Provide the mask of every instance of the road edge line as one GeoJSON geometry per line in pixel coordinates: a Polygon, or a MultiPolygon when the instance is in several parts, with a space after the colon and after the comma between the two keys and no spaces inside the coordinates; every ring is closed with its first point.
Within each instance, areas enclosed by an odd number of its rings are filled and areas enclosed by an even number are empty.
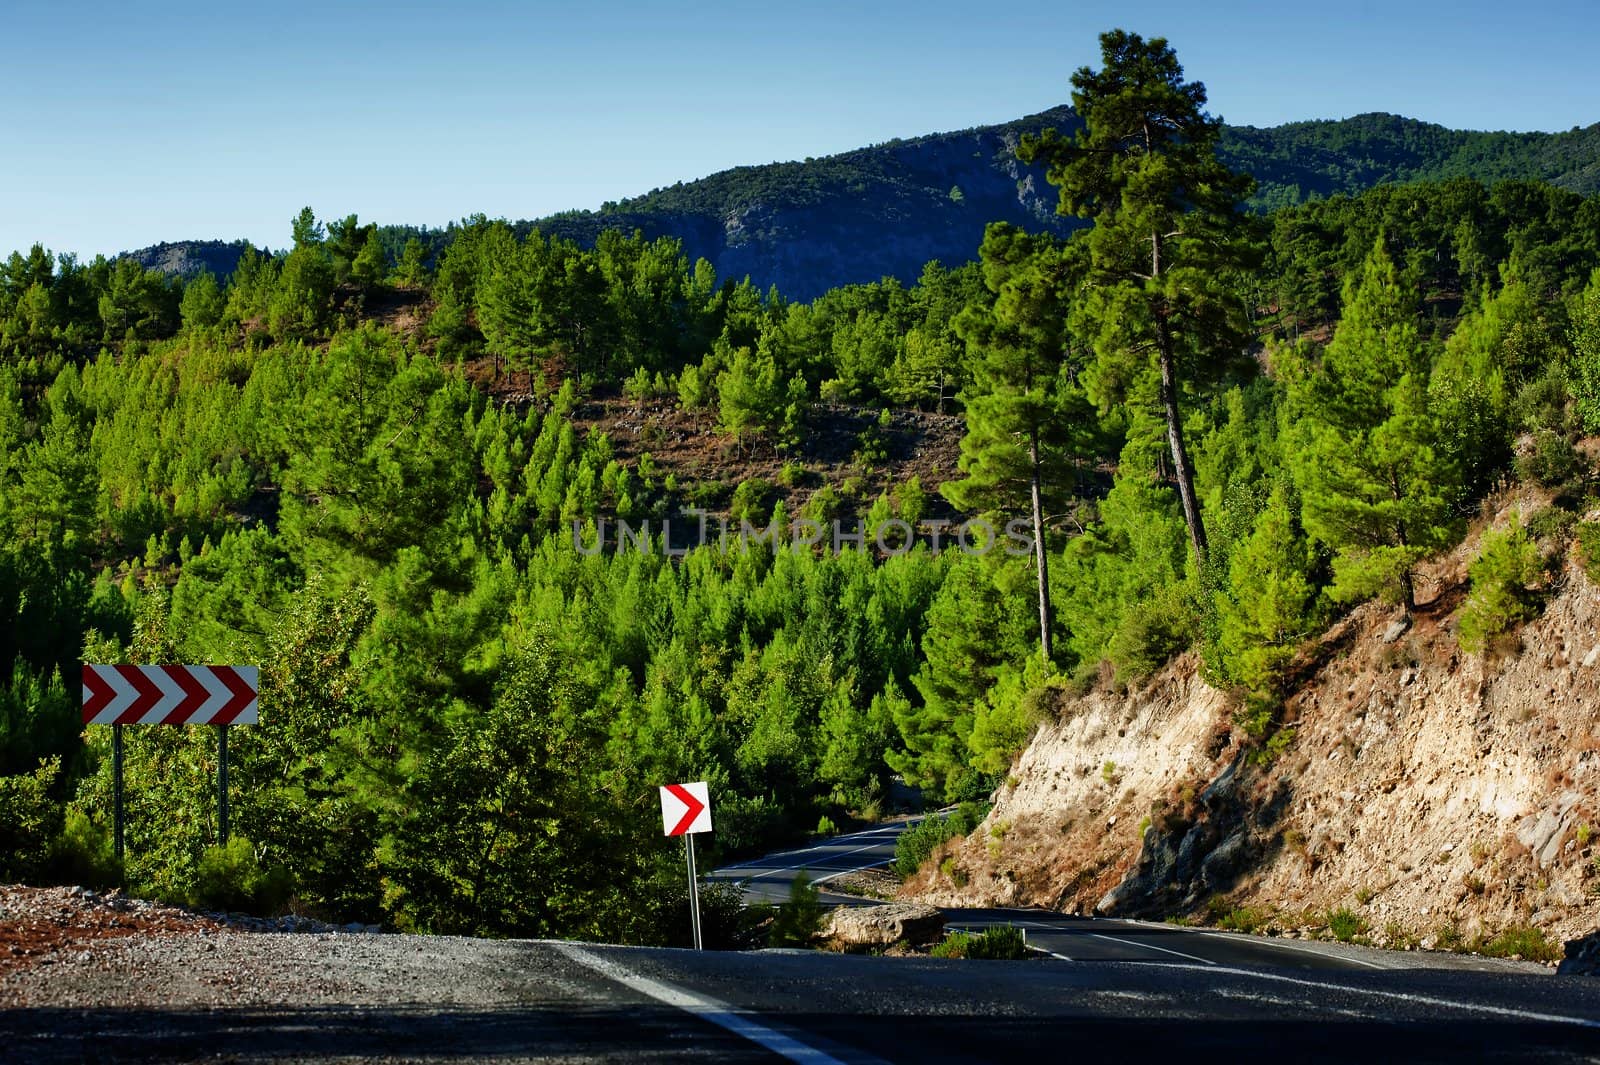
{"type": "Polygon", "coordinates": [[[676,1008],[720,1027],[790,1061],[807,1065],[847,1065],[843,1061],[755,1020],[752,1014],[738,1010],[729,1004],[641,974],[581,947],[565,943],[552,944],[559,953],[610,980],[666,1005],[676,1008]]]}
{"type": "MultiPolygon", "coordinates": [[[[1484,1003],[1475,1003],[1416,993],[1364,987],[1357,985],[1330,983],[1264,971],[1217,965],[1207,968],[1197,966],[1172,964],[1168,967],[1186,969],[1211,975],[1224,974],[1370,997],[1381,998],[1421,1005],[1441,1007],[1466,1012],[1479,1013],[1537,1022],[1561,1024],[1591,1029],[1600,1029],[1600,1021],[1582,1017],[1546,1013],[1484,1003]]],[[[1385,970],[1389,972],[1411,972],[1416,970],[1385,970]]]]}

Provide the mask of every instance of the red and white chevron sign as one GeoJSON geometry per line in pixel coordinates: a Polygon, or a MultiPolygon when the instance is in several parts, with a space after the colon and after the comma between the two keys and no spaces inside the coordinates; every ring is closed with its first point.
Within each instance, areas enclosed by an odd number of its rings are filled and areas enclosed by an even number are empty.
{"type": "Polygon", "coordinates": [[[259,669],[255,666],[149,665],[84,665],[82,671],[83,720],[87,724],[202,724],[221,725],[258,723],[257,697],[259,669]]]}

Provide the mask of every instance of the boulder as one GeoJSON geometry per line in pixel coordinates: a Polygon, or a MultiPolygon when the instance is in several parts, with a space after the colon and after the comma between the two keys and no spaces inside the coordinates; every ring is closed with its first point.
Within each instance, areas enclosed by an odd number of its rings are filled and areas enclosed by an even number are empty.
{"type": "Polygon", "coordinates": [[[840,907],[831,914],[824,933],[834,944],[847,950],[863,950],[886,947],[902,940],[914,944],[932,943],[941,938],[945,922],[944,914],[936,907],[920,904],[898,902],[881,905],[862,907],[840,907]]]}
{"type": "Polygon", "coordinates": [[[1557,968],[1558,975],[1600,976],[1600,930],[1585,936],[1565,943],[1564,956],[1557,968]]]}
{"type": "Polygon", "coordinates": [[[1241,829],[1226,839],[1205,858],[1201,865],[1201,876],[1206,885],[1214,889],[1223,889],[1231,885],[1239,870],[1247,863],[1251,856],[1250,838],[1247,832],[1241,829]]]}
{"type": "Polygon", "coordinates": [[[1392,644],[1399,640],[1409,629],[1411,625],[1411,620],[1405,616],[1391,623],[1379,637],[1384,644],[1392,644]]]}

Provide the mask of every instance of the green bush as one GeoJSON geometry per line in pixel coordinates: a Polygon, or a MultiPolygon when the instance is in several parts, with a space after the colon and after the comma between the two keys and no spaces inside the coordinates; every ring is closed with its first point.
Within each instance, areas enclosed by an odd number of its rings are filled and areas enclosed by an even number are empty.
{"type": "Polygon", "coordinates": [[[757,477],[741,481],[734,492],[729,507],[729,518],[731,523],[747,522],[755,527],[762,527],[770,515],[771,509],[772,486],[762,478],[757,477]]]}
{"type": "Polygon", "coordinates": [[[1580,560],[1585,573],[1592,582],[1600,585],[1600,522],[1580,522],[1576,527],[1576,535],[1580,560]]]}
{"type": "Polygon", "coordinates": [[[1493,937],[1481,938],[1474,944],[1473,950],[1486,956],[1507,958],[1517,956],[1527,960],[1545,962],[1559,961],[1563,956],[1563,947],[1558,943],[1551,943],[1540,929],[1527,926],[1519,926],[1502,930],[1493,937]]]}
{"type": "Polygon", "coordinates": [[[114,887],[122,881],[122,871],[115,858],[113,835],[107,827],[95,824],[81,809],[68,809],[62,831],[50,846],[47,878],[59,882],[102,888],[114,887]]]}
{"type": "Polygon", "coordinates": [[[60,771],[61,761],[59,757],[45,759],[31,772],[0,777],[0,877],[19,880],[37,878],[45,862],[50,842],[60,824],[61,810],[51,793],[52,786],[60,771]]]}
{"type": "Polygon", "coordinates": [[[990,927],[980,934],[957,932],[935,946],[930,952],[932,956],[943,958],[961,958],[973,960],[1021,960],[1029,956],[1023,931],[1015,926],[1005,925],[990,927]]]}
{"type": "Polygon", "coordinates": [[[266,915],[280,910],[289,896],[292,884],[286,871],[263,866],[251,841],[236,835],[224,846],[209,846],[202,854],[196,872],[196,878],[188,902],[197,909],[247,912],[266,915]]]}
{"type": "Polygon", "coordinates": [[[1486,531],[1479,556],[1469,568],[1471,591],[1459,617],[1458,641],[1463,650],[1474,653],[1483,650],[1492,638],[1535,615],[1537,611],[1537,595],[1535,587],[1542,577],[1544,566],[1537,545],[1515,517],[1508,529],[1486,531]]]}
{"type": "Polygon", "coordinates": [[[1327,923],[1329,930],[1337,940],[1348,943],[1364,933],[1368,926],[1365,920],[1347,908],[1342,907],[1327,914],[1327,923]]]}
{"type": "Polygon", "coordinates": [[[1536,540],[1551,540],[1563,542],[1571,533],[1577,517],[1572,511],[1556,506],[1549,506],[1538,511],[1527,523],[1527,532],[1536,540]]]}
{"type": "Polygon", "coordinates": [[[1129,605],[1108,647],[1106,656],[1114,666],[1119,680],[1137,680],[1150,675],[1187,647],[1191,641],[1194,619],[1180,598],[1173,594],[1163,594],[1153,599],[1129,605]]]}
{"type": "Polygon", "coordinates": [[[896,855],[892,865],[894,872],[904,879],[913,875],[941,843],[948,839],[969,834],[987,816],[987,809],[975,803],[964,803],[947,817],[932,815],[901,833],[896,842],[896,855]]]}
{"type": "Polygon", "coordinates": [[[1274,917],[1273,911],[1264,908],[1245,906],[1240,906],[1227,910],[1217,921],[1217,926],[1222,929],[1246,933],[1255,933],[1272,924],[1274,917]]]}
{"type": "MultiPolygon", "coordinates": [[[[748,906],[738,885],[723,881],[701,882],[699,889],[699,907],[703,947],[709,950],[748,950],[760,945],[765,926],[775,912],[771,906],[748,906]]],[[[658,880],[644,886],[645,895],[640,901],[639,910],[644,919],[635,931],[622,937],[626,942],[687,948],[693,946],[687,885],[680,865],[674,878],[658,880]]]]}
{"type": "Polygon", "coordinates": [[[768,935],[768,945],[775,947],[804,947],[812,944],[820,932],[823,915],[818,889],[810,882],[805,873],[801,871],[792,881],[788,900],[777,908],[768,935]]]}
{"type": "Polygon", "coordinates": [[[1535,434],[1532,451],[1518,458],[1516,465],[1517,473],[1523,480],[1532,481],[1546,487],[1556,487],[1567,484],[1580,477],[1585,471],[1585,461],[1565,435],[1548,430],[1542,430],[1535,434]]]}

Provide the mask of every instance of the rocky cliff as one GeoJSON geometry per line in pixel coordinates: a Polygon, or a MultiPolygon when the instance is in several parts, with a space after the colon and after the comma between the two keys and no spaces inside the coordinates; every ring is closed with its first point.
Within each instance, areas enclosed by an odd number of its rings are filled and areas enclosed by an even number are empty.
{"type": "MultiPolygon", "coordinates": [[[[906,887],[906,893],[949,904],[1030,904],[1075,911],[1163,917],[1201,917],[1244,906],[1285,928],[1317,924],[1340,908],[1378,944],[1464,940],[1530,924],[1554,943],[1600,927],[1600,704],[1600,592],[1571,557],[1565,557],[1544,614],[1486,657],[1457,649],[1455,611],[1477,535],[1424,574],[1437,597],[1407,628],[1396,609],[1369,603],[1347,616],[1302,656],[1303,681],[1284,711],[1293,739],[1271,756],[1241,742],[1230,697],[1201,680],[1195,657],[1183,657],[1131,691],[1101,689],[1064,701],[1016,764],[988,820],[973,836],[949,847],[906,887]]],[[[1497,520],[1538,507],[1527,494],[1504,500],[1497,520]]]]}
{"type": "Polygon", "coordinates": [[[975,258],[987,223],[1002,220],[1033,230],[1071,231],[1077,221],[1056,215],[1057,194],[1040,168],[1025,166],[1014,155],[1020,135],[1053,126],[1070,131],[1076,121],[1070,109],[1058,108],[1011,123],[898,141],[819,160],[738,168],[591,212],[566,214],[536,223],[541,230],[589,244],[605,229],[642,230],[647,237],[670,236],[682,240],[689,259],[706,258],[723,278],[751,278],[761,289],[774,284],[788,298],[806,301],[839,284],[874,281],[889,275],[913,282],[928,261],[936,259],[953,266],[975,258]]]}

